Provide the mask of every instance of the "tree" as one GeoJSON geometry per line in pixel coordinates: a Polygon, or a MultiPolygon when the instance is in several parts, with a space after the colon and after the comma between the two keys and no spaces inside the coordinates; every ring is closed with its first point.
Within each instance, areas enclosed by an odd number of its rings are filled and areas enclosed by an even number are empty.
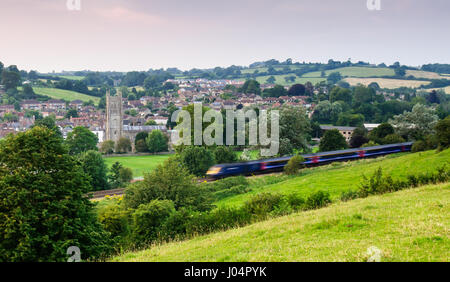
{"type": "Polygon", "coordinates": [[[181,161],[185,166],[190,173],[197,176],[204,176],[207,170],[215,163],[214,156],[212,152],[206,148],[202,146],[185,146],[182,150],[179,155],[181,161]]]}
{"type": "Polygon", "coordinates": [[[75,118],[78,117],[78,111],[76,109],[72,108],[70,108],[65,115],[65,118],[71,119],[69,118],[73,117],[75,118]]]}
{"type": "Polygon", "coordinates": [[[99,152],[91,150],[80,154],[78,159],[79,159],[82,168],[86,175],[90,176],[90,183],[94,191],[107,190],[109,187],[107,176],[108,169],[102,156],[99,152]]]}
{"type": "Polygon", "coordinates": [[[131,151],[132,149],[131,141],[128,138],[124,137],[120,137],[116,144],[115,151],[115,152],[120,154],[122,153],[126,153],[131,151]]]}
{"type": "Polygon", "coordinates": [[[321,152],[328,151],[332,151],[337,150],[346,149],[348,146],[344,137],[337,129],[333,129],[325,132],[324,136],[322,137],[319,145],[319,149],[321,152]]]}
{"type": "Polygon", "coordinates": [[[413,108],[411,112],[404,112],[403,114],[395,116],[392,120],[389,121],[394,127],[398,134],[409,139],[418,140],[423,139],[426,135],[434,133],[434,127],[438,121],[438,117],[435,112],[435,110],[422,104],[416,104],[413,108]]]}
{"type": "Polygon", "coordinates": [[[146,140],[148,151],[152,153],[160,152],[164,152],[168,150],[168,138],[162,131],[158,130],[153,130],[149,135],[146,140]]]}
{"type": "Polygon", "coordinates": [[[163,163],[159,165],[149,173],[144,175],[144,180],[133,184],[126,189],[124,199],[125,208],[136,208],[142,204],[147,204],[154,200],[170,200],[174,202],[176,209],[185,208],[189,208],[202,211],[207,210],[211,208],[211,199],[207,198],[202,189],[198,189],[193,176],[189,174],[189,171],[174,158],[170,158],[163,163]]]}
{"type": "Polygon", "coordinates": [[[298,155],[296,155],[289,160],[287,164],[284,168],[284,173],[288,175],[292,175],[298,173],[298,172],[300,169],[305,167],[306,166],[302,163],[305,161],[303,157],[298,155]]]}
{"type": "Polygon", "coordinates": [[[349,143],[351,148],[358,148],[362,146],[364,144],[368,142],[369,142],[369,140],[367,136],[367,129],[363,127],[357,127],[352,133],[351,139],[350,139],[349,143]]]}
{"type": "Polygon", "coordinates": [[[214,149],[214,154],[215,162],[220,164],[225,163],[232,163],[237,161],[237,156],[233,150],[232,147],[228,146],[219,146],[214,149]]]}
{"type": "Polygon", "coordinates": [[[45,127],[53,131],[61,138],[63,138],[62,132],[61,132],[59,128],[56,124],[55,117],[54,115],[50,115],[46,117],[41,119],[37,119],[32,127],[32,128],[37,126],[44,127],[45,127]]]}
{"type": "Polygon", "coordinates": [[[445,119],[441,120],[437,123],[435,127],[436,135],[437,136],[440,147],[444,149],[450,147],[450,116],[447,116],[445,119]]]}
{"type": "Polygon", "coordinates": [[[114,153],[114,151],[115,145],[113,140],[106,140],[100,144],[100,152],[103,154],[110,154],[114,153]]]}
{"type": "Polygon", "coordinates": [[[260,95],[261,93],[260,84],[258,81],[254,80],[247,80],[239,90],[240,92],[248,94],[255,94],[260,95]]]}
{"type": "Polygon", "coordinates": [[[111,249],[108,233],[105,232],[97,221],[93,205],[85,195],[92,188],[82,169],[74,158],[70,156],[60,137],[56,135],[54,131],[41,127],[35,127],[30,130],[6,137],[0,148],[0,197],[2,201],[0,213],[0,261],[54,261],[65,262],[68,258],[66,253],[69,246],[77,246],[81,249],[82,259],[94,259],[106,256],[111,249]]]}
{"type": "Polygon", "coordinates": [[[347,104],[351,104],[352,98],[352,94],[350,89],[343,88],[336,86],[330,92],[330,102],[332,103],[338,101],[342,101],[346,103],[347,104]]]}
{"type": "Polygon", "coordinates": [[[362,85],[357,85],[359,86],[355,87],[353,95],[355,105],[360,105],[366,103],[371,103],[373,100],[375,96],[375,91],[373,88],[369,88],[362,85]]]}
{"type": "Polygon", "coordinates": [[[132,175],[132,171],[128,168],[123,167],[121,163],[120,162],[116,162],[111,166],[110,171],[108,177],[109,184],[111,188],[115,189],[116,188],[123,187],[127,184],[133,179],[132,175]]]}
{"type": "Polygon", "coordinates": [[[342,80],[342,76],[341,76],[340,72],[333,72],[328,75],[327,80],[330,84],[335,84],[339,81],[342,80]]]}
{"type": "Polygon", "coordinates": [[[74,155],[91,150],[97,150],[98,136],[92,132],[88,129],[82,126],[78,126],[73,129],[73,131],[68,133],[66,140],[66,144],[68,145],[70,154],[74,155]]]}
{"type": "Polygon", "coordinates": [[[274,84],[276,80],[274,76],[271,76],[265,81],[270,84],[274,84]]]}
{"type": "Polygon", "coordinates": [[[395,131],[392,125],[388,123],[382,123],[371,131],[368,136],[370,141],[371,140],[374,141],[374,142],[379,144],[383,144],[383,139],[387,136],[395,133],[395,131]]]}
{"type": "Polygon", "coordinates": [[[287,91],[283,86],[279,85],[275,85],[273,88],[269,88],[264,90],[263,92],[263,96],[266,97],[278,97],[287,95],[287,91]]]}
{"type": "Polygon", "coordinates": [[[1,80],[1,84],[4,85],[6,91],[10,89],[16,89],[20,84],[21,78],[19,73],[14,71],[4,70],[2,72],[1,80]]]}
{"type": "Polygon", "coordinates": [[[301,84],[293,84],[288,91],[288,96],[303,96],[305,94],[306,90],[305,85],[301,84]]]}
{"type": "MultiPolygon", "coordinates": [[[[286,139],[291,146],[291,148],[300,151],[307,152],[308,150],[307,139],[311,129],[309,118],[307,116],[305,108],[301,107],[297,107],[283,106],[280,111],[280,118],[279,123],[280,133],[280,144],[283,139],[286,139]]],[[[283,150],[283,155],[293,153],[288,150],[283,150]]]]}

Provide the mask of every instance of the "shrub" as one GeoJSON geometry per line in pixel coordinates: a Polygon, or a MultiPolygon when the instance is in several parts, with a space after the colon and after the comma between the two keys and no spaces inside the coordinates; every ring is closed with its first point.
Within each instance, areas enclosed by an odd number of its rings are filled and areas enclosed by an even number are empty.
{"type": "Polygon", "coordinates": [[[152,153],[160,152],[164,152],[168,150],[168,137],[162,131],[158,130],[153,130],[148,136],[146,140],[148,151],[152,153]]]}
{"type": "Polygon", "coordinates": [[[233,187],[242,185],[247,187],[249,184],[246,178],[247,177],[241,176],[230,177],[211,182],[205,184],[205,189],[214,192],[223,190],[230,189],[233,187]]]}
{"type": "Polygon", "coordinates": [[[426,151],[428,148],[428,147],[425,141],[420,140],[415,142],[414,143],[412,146],[411,150],[413,153],[422,151],[426,151]]]}
{"type": "Polygon", "coordinates": [[[133,239],[137,245],[139,245],[154,241],[161,235],[159,235],[162,226],[171,214],[175,212],[174,203],[169,200],[154,200],[149,203],[140,205],[134,212],[132,215],[132,231],[133,239]]]}
{"type": "Polygon", "coordinates": [[[340,197],[341,201],[349,201],[355,199],[359,197],[359,195],[358,191],[349,190],[349,191],[342,192],[340,197]]]}
{"type": "Polygon", "coordinates": [[[130,152],[132,148],[130,139],[129,139],[125,137],[121,137],[117,142],[115,148],[115,152],[120,154],[121,153],[125,153],[130,152]]]}
{"type": "Polygon", "coordinates": [[[286,196],[286,199],[290,206],[291,207],[295,210],[299,210],[304,206],[305,202],[304,198],[299,195],[294,193],[295,194],[290,194],[286,196]]]}
{"type": "Polygon", "coordinates": [[[120,237],[124,237],[128,235],[130,230],[129,229],[129,213],[116,201],[112,201],[112,202],[103,207],[99,208],[98,213],[98,217],[99,221],[103,226],[106,231],[110,232],[113,238],[120,237]]]}
{"type": "Polygon", "coordinates": [[[303,157],[298,155],[297,155],[293,157],[292,157],[285,166],[284,169],[285,174],[290,175],[296,174],[301,168],[305,167],[303,163],[305,161],[303,157]]]}
{"type": "Polygon", "coordinates": [[[305,209],[317,209],[325,206],[331,203],[331,201],[330,196],[328,192],[318,191],[313,193],[307,198],[307,199],[305,203],[305,209]]]}
{"type": "Polygon", "coordinates": [[[102,154],[110,154],[114,153],[115,144],[114,141],[110,140],[106,140],[100,144],[100,149],[99,149],[102,154]]]}
{"type": "Polygon", "coordinates": [[[214,156],[212,152],[205,147],[197,146],[185,146],[179,155],[181,162],[183,163],[190,173],[196,176],[204,176],[206,172],[214,163],[214,156]]]}
{"type": "Polygon", "coordinates": [[[237,156],[233,150],[232,147],[228,146],[219,146],[215,148],[214,153],[215,162],[220,164],[225,163],[232,163],[237,161],[237,156]]]}
{"type": "Polygon", "coordinates": [[[222,190],[218,191],[213,194],[216,200],[220,200],[234,195],[243,194],[251,191],[252,190],[246,187],[248,186],[242,185],[237,185],[239,186],[234,186],[229,189],[222,190]]]}
{"type": "Polygon", "coordinates": [[[263,218],[266,217],[268,213],[272,211],[280,202],[282,198],[279,194],[263,193],[261,193],[254,196],[248,201],[244,204],[244,205],[246,209],[249,213],[263,218]]]}
{"type": "Polygon", "coordinates": [[[389,134],[383,138],[383,144],[392,144],[401,143],[405,142],[405,139],[400,136],[401,135],[395,134],[389,134]]]}

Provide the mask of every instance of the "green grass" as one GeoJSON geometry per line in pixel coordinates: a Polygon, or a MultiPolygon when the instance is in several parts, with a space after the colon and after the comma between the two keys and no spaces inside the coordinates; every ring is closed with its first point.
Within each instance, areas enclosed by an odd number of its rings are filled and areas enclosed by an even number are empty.
{"type": "Polygon", "coordinates": [[[68,75],[59,75],[58,77],[71,80],[82,80],[86,77],[82,76],[68,75]]]}
{"type": "Polygon", "coordinates": [[[362,179],[363,175],[371,175],[379,167],[383,168],[383,173],[390,174],[395,179],[406,179],[407,175],[417,173],[428,171],[433,171],[438,167],[444,164],[450,164],[450,149],[437,153],[433,151],[414,153],[405,153],[387,156],[375,159],[370,159],[348,162],[339,162],[324,166],[302,170],[299,176],[292,177],[278,176],[267,176],[267,182],[264,177],[258,177],[251,180],[251,192],[230,197],[223,199],[215,204],[219,206],[238,206],[242,204],[255,194],[263,192],[268,192],[286,194],[297,193],[306,197],[312,193],[320,190],[329,192],[332,199],[338,199],[341,193],[350,189],[356,189],[362,179]],[[277,180],[272,178],[283,177],[280,182],[264,186],[264,182],[268,183],[272,183],[276,181],[277,180]]]}
{"type": "Polygon", "coordinates": [[[450,211],[450,183],[438,185],[433,185],[345,202],[338,202],[322,209],[298,213],[265,221],[244,227],[198,237],[185,241],[158,245],[144,251],[127,253],[112,259],[114,261],[264,261],[366,261],[368,248],[375,247],[381,251],[381,261],[449,261],[448,251],[450,247],[449,233],[450,211]]]}
{"type": "MultiPolygon", "coordinates": [[[[395,75],[394,69],[386,68],[363,67],[345,67],[343,68],[339,68],[325,71],[326,75],[328,75],[333,72],[340,72],[342,76],[351,77],[362,77],[360,78],[368,77],[391,76],[395,75]]],[[[321,71],[315,71],[317,72],[312,72],[304,74],[303,77],[321,77],[321,71]]]]}
{"type": "Polygon", "coordinates": [[[133,173],[133,177],[142,177],[145,172],[149,172],[157,166],[157,165],[162,163],[172,155],[168,154],[166,155],[156,155],[140,156],[136,156],[104,157],[105,161],[108,167],[111,167],[113,163],[117,161],[121,163],[125,167],[132,169],[133,173]]]}
{"type": "Polygon", "coordinates": [[[84,94],[78,92],[60,89],[55,88],[51,88],[33,87],[34,92],[39,95],[44,95],[50,97],[54,99],[61,99],[69,101],[78,100],[80,100],[84,102],[88,102],[90,100],[95,101],[93,102],[97,104],[101,98],[97,97],[91,96],[84,94]]]}

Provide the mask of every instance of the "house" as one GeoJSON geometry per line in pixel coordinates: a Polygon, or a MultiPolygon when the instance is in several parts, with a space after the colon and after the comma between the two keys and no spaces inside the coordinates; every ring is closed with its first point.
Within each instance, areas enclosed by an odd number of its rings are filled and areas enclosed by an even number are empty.
{"type": "Polygon", "coordinates": [[[320,126],[321,130],[326,131],[336,129],[344,136],[346,141],[349,142],[351,138],[353,132],[356,128],[357,127],[339,126],[326,126],[322,125],[320,126]]]}

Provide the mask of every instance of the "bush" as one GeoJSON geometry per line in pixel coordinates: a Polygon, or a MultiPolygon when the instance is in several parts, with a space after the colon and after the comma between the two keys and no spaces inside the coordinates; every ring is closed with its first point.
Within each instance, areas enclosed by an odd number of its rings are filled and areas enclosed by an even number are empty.
{"type": "Polygon", "coordinates": [[[169,200],[154,200],[149,203],[140,205],[134,212],[132,215],[132,234],[134,242],[138,245],[148,243],[154,241],[160,237],[160,233],[162,230],[162,225],[164,224],[171,214],[175,212],[174,203],[169,200]]]}
{"type": "Polygon", "coordinates": [[[307,199],[305,203],[305,209],[317,209],[325,206],[331,203],[331,201],[330,196],[328,192],[318,191],[313,193],[307,198],[307,199]]]}
{"type": "Polygon", "coordinates": [[[190,173],[196,176],[204,176],[206,172],[215,162],[213,153],[205,147],[197,146],[185,146],[179,154],[180,159],[182,163],[183,163],[190,173]]]}
{"type": "Polygon", "coordinates": [[[162,131],[158,130],[153,130],[148,136],[146,140],[148,151],[152,153],[169,151],[168,150],[168,137],[162,131]]]}
{"type": "Polygon", "coordinates": [[[383,138],[383,144],[392,144],[401,143],[405,142],[405,138],[404,140],[400,135],[396,134],[389,134],[383,138]]]}
{"type": "Polygon", "coordinates": [[[218,191],[213,194],[216,200],[220,200],[234,195],[243,194],[251,191],[252,190],[246,187],[248,186],[242,185],[237,185],[239,186],[234,186],[229,189],[222,190],[218,191]]]}
{"type": "Polygon", "coordinates": [[[232,147],[228,146],[219,146],[215,148],[214,153],[215,162],[219,164],[226,163],[231,163],[236,162],[238,158],[237,157],[236,153],[233,151],[232,147]]]}
{"type": "Polygon", "coordinates": [[[110,154],[114,153],[115,144],[114,141],[110,140],[106,140],[100,144],[100,149],[99,149],[102,154],[110,154]]]}
{"type": "Polygon", "coordinates": [[[99,208],[98,213],[98,218],[103,227],[106,231],[110,232],[113,238],[120,237],[122,238],[128,236],[130,231],[129,226],[129,213],[116,201],[112,200],[112,202],[103,207],[99,208]]]}
{"type": "Polygon", "coordinates": [[[279,194],[261,193],[254,196],[248,201],[244,205],[248,213],[255,215],[259,218],[265,218],[280,202],[282,198],[279,194]]]}
{"type": "Polygon", "coordinates": [[[425,141],[420,140],[415,142],[414,143],[412,146],[411,150],[413,153],[422,151],[426,151],[428,148],[428,147],[425,141]]]}
{"type": "Polygon", "coordinates": [[[297,155],[293,157],[292,157],[285,166],[284,169],[285,174],[290,175],[296,174],[302,168],[306,166],[302,163],[305,161],[303,157],[298,155],[297,155]]]}
{"type": "Polygon", "coordinates": [[[349,201],[355,199],[359,197],[359,195],[358,191],[349,190],[349,191],[342,192],[340,197],[341,201],[349,201]]]}
{"type": "Polygon", "coordinates": [[[300,210],[305,204],[305,200],[300,195],[293,193],[295,194],[290,194],[286,196],[286,199],[290,206],[295,210],[300,210]]]}
{"type": "Polygon", "coordinates": [[[246,177],[242,176],[229,177],[212,182],[211,182],[204,184],[206,189],[209,191],[213,192],[230,189],[233,187],[242,185],[247,187],[249,184],[246,177]]]}

